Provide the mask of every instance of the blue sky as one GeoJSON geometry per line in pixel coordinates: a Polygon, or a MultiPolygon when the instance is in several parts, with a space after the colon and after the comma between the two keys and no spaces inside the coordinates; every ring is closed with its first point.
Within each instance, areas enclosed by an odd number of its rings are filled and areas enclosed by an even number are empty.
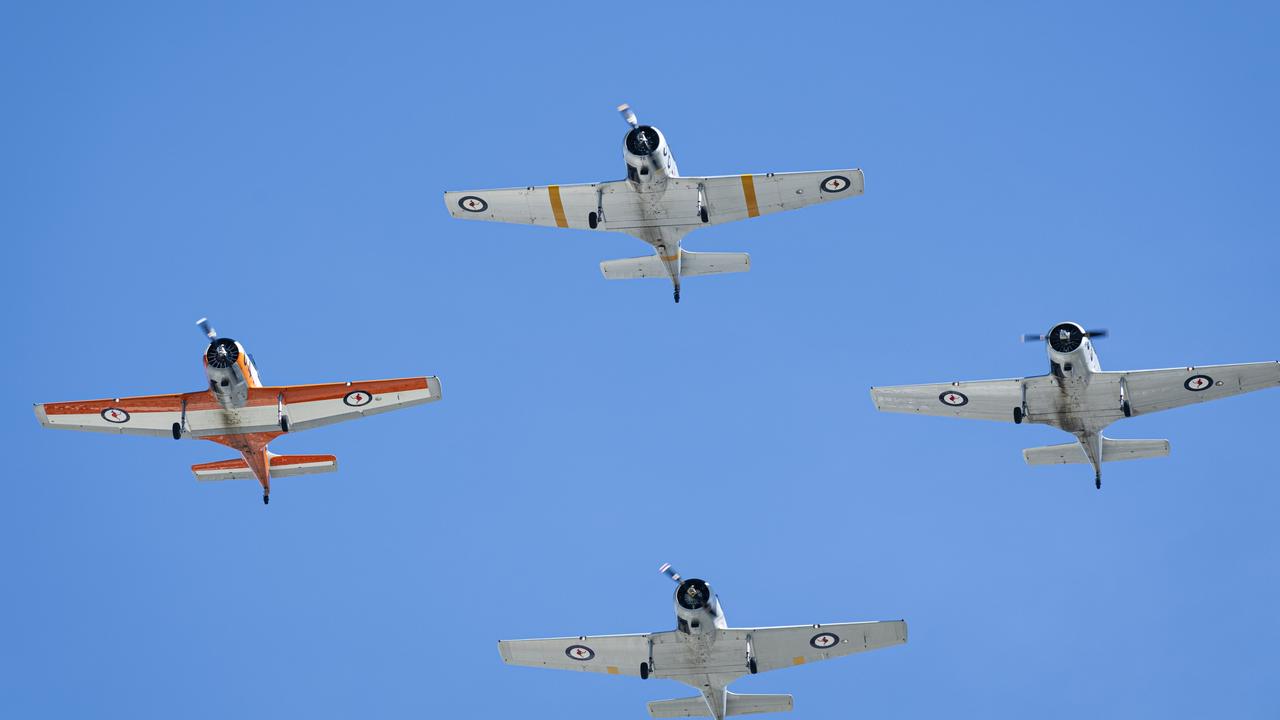
{"type": "Polygon", "coordinates": [[[1112,437],[1171,439],[1171,458],[1107,466],[1100,494],[1087,467],[1027,468],[1019,450],[1066,439],[1048,428],[877,414],[868,386],[1043,373],[1043,350],[1015,340],[1066,318],[1113,331],[1098,347],[1104,368],[1123,369],[1276,359],[1279,14],[1271,4],[632,4],[487,5],[243,3],[203,4],[6,4],[0,24],[5,173],[0,173],[0,230],[10,249],[2,421],[10,459],[0,512],[6,583],[0,598],[0,714],[9,717],[645,717],[644,701],[688,695],[678,684],[503,667],[494,644],[500,638],[664,630],[674,625],[663,561],[713,583],[733,624],[744,626],[906,618],[908,646],[743,680],[737,692],[794,692],[797,717],[1276,717],[1275,648],[1280,645],[1274,391],[1132,420],[1111,428],[1112,437]],[[629,237],[452,221],[440,203],[442,190],[620,178],[623,101],[665,133],[686,175],[864,167],[864,198],[695,232],[687,249],[751,252],[750,274],[689,280],[676,307],[664,282],[606,283],[596,263],[647,251],[629,237]],[[229,457],[213,444],[42,431],[29,403],[199,389],[202,315],[254,352],[268,384],[439,374],[442,403],[280,439],[275,451],[336,453],[338,474],[280,480],[266,509],[253,483],[196,484],[187,466],[229,457]]]}

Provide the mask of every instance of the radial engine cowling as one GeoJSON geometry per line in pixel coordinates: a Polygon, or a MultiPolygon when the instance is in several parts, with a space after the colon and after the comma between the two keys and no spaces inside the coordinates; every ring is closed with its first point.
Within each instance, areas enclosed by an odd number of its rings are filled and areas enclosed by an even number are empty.
{"type": "Polygon", "coordinates": [[[1086,335],[1084,329],[1073,323],[1062,323],[1052,328],[1047,337],[1047,340],[1051,348],[1056,352],[1063,354],[1071,353],[1080,347],[1086,335]]]}
{"type": "Polygon", "coordinates": [[[640,158],[648,157],[658,152],[664,141],[660,132],[652,126],[640,125],[629,131],[625,139],[625,148],[630,155],[640,158]]]}
{"type": "Polygon", "coordinates": [[[232,367],[240,357],[240,350],[238,344],[230,338],[218,338],[209,345],[205,356],[206,362],[210,368],[224,369],[232,367]]]}
{"type": "Polygon", "coordinates": [[[676,601],[683,610],[696,611],[705,609],[711,601],[712,595],[709,587],[705,581],[695,578],[690,578],[681,583],[676,592],[676,601]]]}

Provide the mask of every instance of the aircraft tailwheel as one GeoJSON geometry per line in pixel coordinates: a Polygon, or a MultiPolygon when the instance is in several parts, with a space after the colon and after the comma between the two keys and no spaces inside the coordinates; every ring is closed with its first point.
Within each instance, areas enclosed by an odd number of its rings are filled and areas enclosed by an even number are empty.
{"type": "Polygon", "coordinates": [[[172,426],[172,435],[175,440],[180,440],[182,436],[182,428],[180,423],[176,422],[172,426]]]}
{"type": "Polygon", "coordinates": [[[263,504],[268,506],[269,502],[269,495],[268,493],[264,493],[263,498],[263,504]]]}
{"type": "Polygon", "coordinates": [[[673,290],[674,302],[678,304],[680,301],[680,290],[678,286],[673,290]]]}
{"type": "Polygon", "coordinates": [[[1100,473],[1097,473],[1095,479],[1095,483],[1096,489],[1100,490],[1101,486],[1101,484],[1100,473]]]}
{"type": "Polygon", "coordinates": [[[598,225],[598,216],[596,212],[593,211],[588,214],[588,224],[591,229],[596,229],[598,225]]]}

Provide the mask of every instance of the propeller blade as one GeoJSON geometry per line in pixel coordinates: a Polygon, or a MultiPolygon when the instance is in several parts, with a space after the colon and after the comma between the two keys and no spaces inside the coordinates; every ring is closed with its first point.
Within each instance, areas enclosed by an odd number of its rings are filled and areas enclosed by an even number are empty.
{"type": "Polygon", "coordinates": [[[1021,343],[1034,342],[1040,342],[1046,339],[1045,335],[1040,333],[1028,333],[1021,336],[1021,343]]]}
{"type": "Polygon", "coordinates": [[[1108,337],[1109,331],[1105,329],[1089,329],[1085,331],[1087,337],[1095,339],[1104,338],[1108,337]]]}
{"type": "Polygon", "coordinates": [[[201,318],[196,323],[198,326],[210,341],[216,339],[217,335],[216,330],[211,326],[206,318],[201,318]]]}
{"type": "Polygon", "coordinates": [[[660,568],[660,573],[664,574],[677,583],[681,583],[681,577],[679,573],[675,571],[675,570],[670,563],[664,563],[660,568]]]}
{"type": "Polygon", "coordinates": [[[629,104],[624,103],[617,108],[618,112],[622,115],[623,119],[633,128],[638,126],[638,121],[635,114],[630,108],[629,104]]]}

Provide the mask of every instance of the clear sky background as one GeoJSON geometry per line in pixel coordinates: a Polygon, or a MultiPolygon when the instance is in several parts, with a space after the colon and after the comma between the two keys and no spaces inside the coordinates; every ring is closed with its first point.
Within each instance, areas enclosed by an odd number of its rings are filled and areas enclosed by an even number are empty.
{"type": "Polygon", "coordinates": [[[8,253],[0,416],[9,461],[0,502],[0,715],[7,717],[309,717],[646,718],[644,701],[689,695],[676,683],[504,667],[494,645],[501,638],[654,631],[675,626],[663,561],[712,582],[735,626],[906,618],[908,645],[740,681],[736,692],[793,692],[796,718],[1275,717],[1279,641],[1277,391],[1120,422],[1112,437],[1171,439],[1170,458],[1107,465],[1100,493],[1087,466],[1026,467],[1019,450],[1070,439],[1050,428],[877,414],[868,386],[1042,374],[1044,350],[1016,339],[1068,319],[1113,331],[1098,347],[1104,369],[1129,369],[1277,359],[1280,15],[1274,5],[781,3],[329,4],[309,3],[6,3],[0,21],[3,152],[0,228],[8,253]],[[453,221],[440,201],[443,190],[618,179],[624,174],[619,102],[664,131],[686,175],[864,167],[865,197],[695,232],[687,249],[751,252],[751,273],[689,280],[677,307],[665,281],[605,282],[596,263],[648,252],[628,236],[453,221]],[[336,453],[339,473],[277,481],[269,508],[253,482],[196,484],[187,466],[232,456],[215,444],[42,431],[30,403],[200,389],[200,315],[253,351],[268,384],[439,374],[443,402],[280,439],[277,453],[336,453]]]}

